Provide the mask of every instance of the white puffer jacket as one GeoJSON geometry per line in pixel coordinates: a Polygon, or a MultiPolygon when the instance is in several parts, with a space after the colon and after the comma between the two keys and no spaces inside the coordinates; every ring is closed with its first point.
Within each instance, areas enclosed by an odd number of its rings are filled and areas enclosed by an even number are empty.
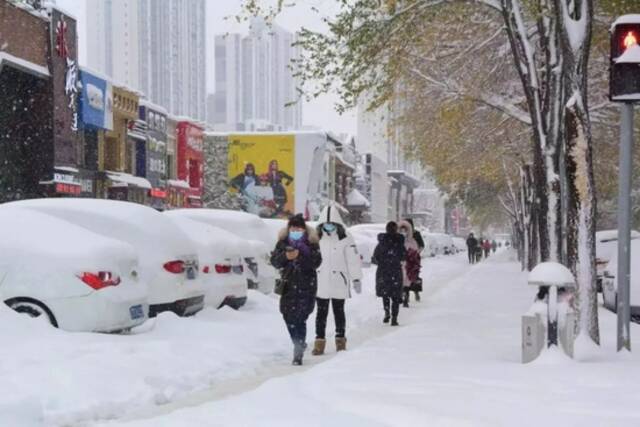
{"type": "Polygon", "coordinates": [[[347,230],[338,211],[335,207],[329,206],[322,211],[319,221],[318,232],[320,239],[319,245],[322,257],[322,263],[318,270],[318,284],[317,297],[324,299],[346,299],[351,297],[350,285],[353,280],[362,280],[362,272],[361,259],[354,240],[347,230]],[[336,231],[329,233],[325,232],[322,225],[328,222],[336,224],[336,231]]]}

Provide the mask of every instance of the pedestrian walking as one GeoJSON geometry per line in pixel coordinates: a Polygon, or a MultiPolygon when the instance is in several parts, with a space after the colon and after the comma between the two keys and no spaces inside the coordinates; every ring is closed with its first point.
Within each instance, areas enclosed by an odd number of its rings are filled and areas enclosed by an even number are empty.
{"type": "Polygon", "coordinates": [[[498,245],[497,241],[496,240],[492,240],[491,245],[492,252],[495,253],[497,251],[498,245]]]}
{"type": "Polygon", "coordinates": [[[486,260],[489,256],[491,251],[491,244],[488,239],[485,239],[482,246],[484,253],[484,257],[486,260]]]}
{"type": "Polygon", "coordinates": [[[346,327],[345,300],[351,297],[351,284],[357,294],[361,293],[362,268],[361,261],[354,239],[347,231],[343,221],[337,209],[330,205],[325,208],[320,216],[320,223],[317,229],[322,262],[318,270],[318,280],[316,324],[316,337],[312,354],[317,356],[324,354],[326,346],[326,327],[330,304],[333,311],[335,323],[335,339],[336,351],[346,350],[347,339],[345,335],[346,327]]]}
{"type": "MultiPolygon", "coordinates": [[[[420,270],[422,265],[422,255],[426,247],[425,243],[420,231],[416,228],[412,219],[407,217],[406,221],[410,224],[413,229],[413,237],[418,245],[420,257],[419,256],[420,266],[420,270]]],[[[421,300],[420,292],[422,292],[422,281],[419,276],[412,289],[417,302],[421,300]]]]}
{"type": "Polygon", "coordinates": [[[280,281],[277,286],[280,296],[280,310],[294,346],[293,365],[301,365],[306,346],[306,320],[314,309],[317,290],[317,270],[321,264],[322,260],[317,234],[313,228],[306,226],[305,221],[302,215],[297,215],[290,218],[287,227],[280,232],[279,239],[271,256],[271,264],[280,271],[280,281]]]}
{"type": "Polygon", "coordinates": [[[473,233],[470,233],[466,241],[468,256],[469,260],[469,264],[474,264],[477,260],[477,258],[478,240],[475,238],[473,233]]]}
{"type": "Polygon", "coordinates": [[[408,221],[401,221],[399,224],[399,232],[404,238],[406,254],[405,261],[403,267],[403,307],[409,307],[410,292],[418,281],[420,272],[420,256],[419,247],[414,237],[413,228],[408,221]]]}
{"type": "Polygon", "coordinates": [[[402,300],[403,276],[403,263],[406,256],[406,252],[404,244],[404,239],[398,232],[398,225],[394,222],[389,222],[386,226],[386,233],[382,233],[378,235],[378,244],[374,251],[372,262],[377,265],[376,278],[376,295],[382,298],[385,315],[383,322],[388,324],[390,320],[392,326],[398,326],[399,307],[402,300]]]}

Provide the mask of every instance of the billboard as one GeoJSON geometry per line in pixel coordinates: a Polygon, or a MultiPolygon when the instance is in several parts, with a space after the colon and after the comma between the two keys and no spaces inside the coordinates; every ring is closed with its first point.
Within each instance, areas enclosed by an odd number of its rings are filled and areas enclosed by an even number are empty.
{"type": "Polygon", "coordinates": [[[229,136],[228,161],[228,175],[230,190],[241,194],[243,209],[248,212],[267,218],[286,218],[295,213],[295,165],[295,136],[291,134],[244,134],[229,136]]]}
{"type": "Polygon", "coordinates": [[[82,91],[80,99],[80,116],[82,124],[86,127],[90,127],[109,130],[113,130],[113,105],[111,84],[104,80],[84,70],[80,70],[80,79],[82,83],[82,91]]]}

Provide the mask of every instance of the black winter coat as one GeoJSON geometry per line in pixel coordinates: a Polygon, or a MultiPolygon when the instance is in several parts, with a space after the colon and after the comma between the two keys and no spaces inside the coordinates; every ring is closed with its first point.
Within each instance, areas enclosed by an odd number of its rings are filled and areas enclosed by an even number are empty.
{"type": "Polygon", "coordinates": [[[306,243],[311,251],[307,256],[300,253],[298,258],[292,261],[288,260],[286,256],[286,247],[290,245],[286,234],[281,234],[280,239],[271,255],[271,264],[280,271],[281,278],[285,283],[284,291],[280,299],[280,310],[286,322],[297,323],[305,321],[314,309],[317,290],[317,271],[322,261],[317,235],[309,230],[306,243]]]}
{"type": "Polygon", "coordinates": [[[378,235],[379,242],[374,251],[372,262],[377,265],[376,278],[376,295],[380,297],[402,298],[403,279],[402,264],[406,257],[406,251],[404,243],[404,237],[397,233],[393,234],[383,233],[378,235]]]}

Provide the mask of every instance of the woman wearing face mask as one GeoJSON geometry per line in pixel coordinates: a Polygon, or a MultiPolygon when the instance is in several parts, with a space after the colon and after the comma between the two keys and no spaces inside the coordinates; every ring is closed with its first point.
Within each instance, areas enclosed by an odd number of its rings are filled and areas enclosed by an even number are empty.
{"type": "Polygon", "coordinates": [[[296,215],[289,220],[287,227],[280,232],[279,239],[271,256],[271,263],[280,273],[283,286],[280,302],[280,310],[294,346],[293,365],[302,365],[303,354],[306,348],[306,320],[313,311],[317,289],[317,275],[316,271],[322,261],[317,235],[314,230],[306,225],[302,215],[296,215]]]}
{"type": "Polygon", "coordinates": [[[421,267],[420,247],[414,237],[414,231],[412,225],[407,221],[401,221],[399,224],[399,230],[401,235],[403,235],[406,252],[406,256],[403,271],[403,307],[409,307],[409,299],[412,286],[419,278],[421,267]]]}
{"type": "Polygon", "coordinates": [[[354,239],[346,230],[340,214],[335,207],[330,205],[324,209],[320,216],[320,224],[318,228],[319,244],[323,262],[318,271],[318,281],[316,325],[316,338],[312,355],[320,355],[324,354],[326,343],[326,326],[330,304],[333,311],[335,323],[335,339],[336,351],[346,350],[346,331],[345,300],[351,297],[350,287],[352,283],[355,293],[360,293],[362,275],[361,262],[354,239]]]}

